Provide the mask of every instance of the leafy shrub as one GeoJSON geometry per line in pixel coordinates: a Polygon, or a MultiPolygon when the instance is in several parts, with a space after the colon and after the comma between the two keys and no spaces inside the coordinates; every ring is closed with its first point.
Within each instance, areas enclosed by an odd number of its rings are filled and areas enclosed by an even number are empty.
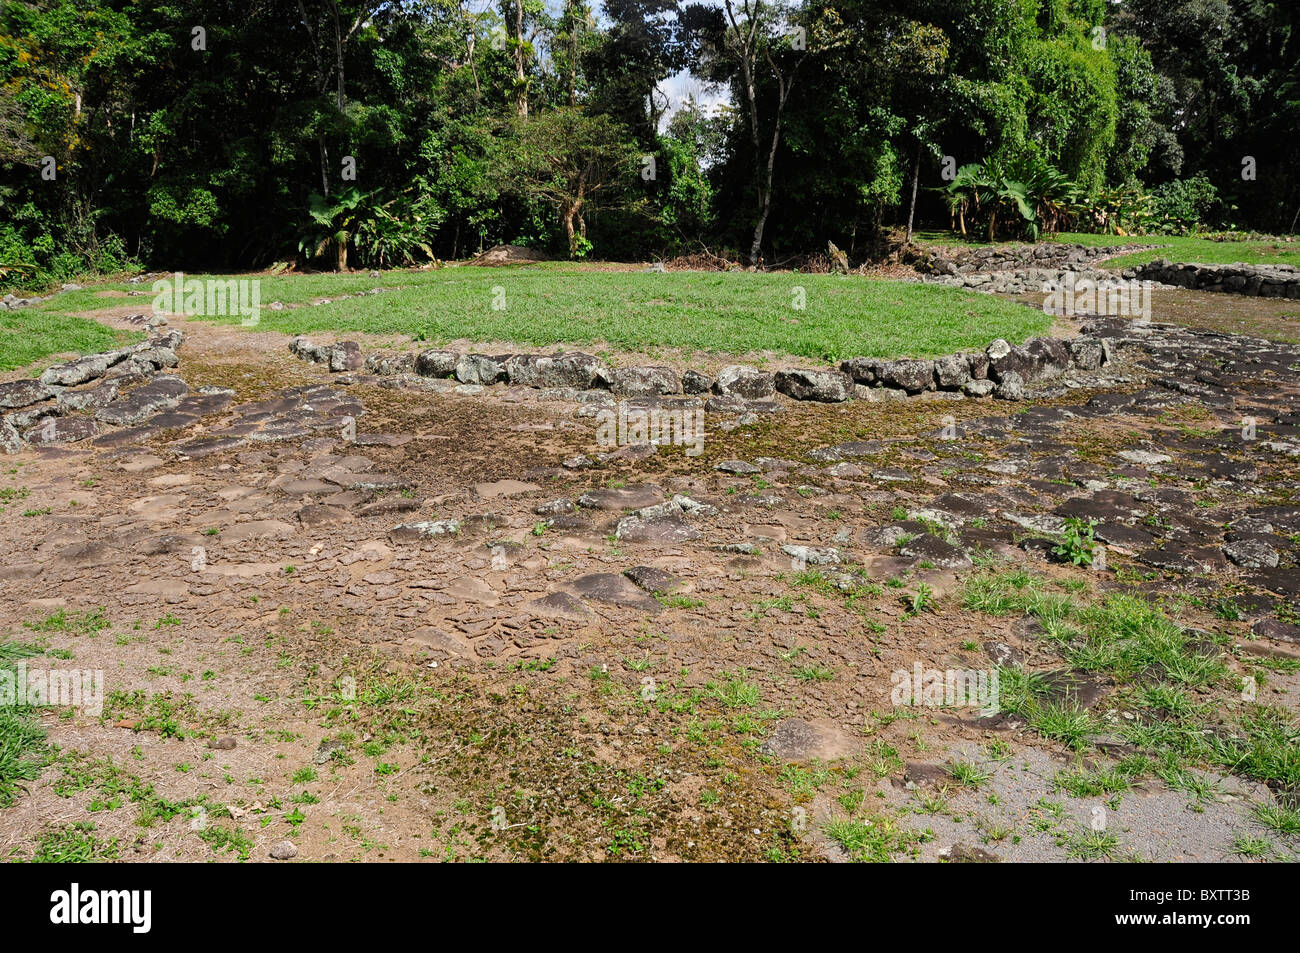
{"type": "Polygon", "coordinates": [[[1086,520],[1076,517],[1072,517],[1066,520],[1061,542],[1051,550],[1054,555],[1077,566],[1092,566],[1095,556],[1096,542],[1094,534],[1096,520],[1086,520]]]}
{"type": "Polygon", "coordinates": [[[1167,234],[1183,234],[1202,229],[1212,221],[1220,210],[1219,192],[1205,175],[1199,174],[1188,179],[1176,179],[1161,185],[1152,190],[1152,228],[1167,234]]]}

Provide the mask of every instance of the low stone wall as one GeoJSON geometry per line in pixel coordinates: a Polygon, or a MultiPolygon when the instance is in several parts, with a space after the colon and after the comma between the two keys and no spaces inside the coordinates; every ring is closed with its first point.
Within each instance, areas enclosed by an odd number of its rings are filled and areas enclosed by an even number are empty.
{"type": "Polygon", "coordinates": [[[0,452],[20,453],[25,447],[69,443],[99,436],[105,425],[118,426],[135,424],[159,412],[176,407],[190,389],[180,378],[159,373],[178,364],[177,350],[183,341],[183,332],[175,329],[142,343],[87,356],[49,368],[38,377],[0,384],[0,452]]]}
{"type": "Polygon", "coordinates": [[[1018,295],[1030,292],[1046,291],[1053,287],[1061,287],[1073,280],[1089,279],[1099,284],[1116,280],[1116,273],[1088,268],[1068,269],[1029,268],[1018,271],[979,272],[951,275],[926,275],[921,280],[925,283],[941,284],[989,293],[1018,295]]]}
{"type": "Polygon", "coordinates": [[[586,392],[601,391],[632,398],[678,395],[712,395],[704,408],[722,412],[768,409],[776,393],[794,400],[834,403],[857,398],[872,399],[872,390],[881,389],[900,395],[944,391],[1017,400],[1025,398],[1028,385],[1074,370],[1095,371],[1114,358],[1108,341],[1084,337],[1067,340],[1040,337],[1017,347],[999,338],[982,351],[959,353],[935,359],[887,360],[863,357],[846,360],[836,369],[794,369],[771,372],[744,365],[728,365],[714,377],[693,368],[681,372],[661,364],[610,369],[593,356],[578,351],[559,354],[478,354],[435,349],[403,354],[379,352],[365,356],[356,341],[321,345],[299,336],[290,343],[290,350],[302,360],[327,366],[331,372],[367,372],[378,377],[403,379],[418,385],[422,379],[454,380],[466,388],[505,384],[551,391],[555,397],[581,400],[586,392]]]}
{"type": "Polygon", "coordinates": [[[26,298],[21,298],[11,293],[5,294],[0,300],[0,309],[7,310],[15,310],[36,305],[48,300],[56,294],[63,292],[81,290],[81,286],[74,283],[69,283],[63,285],[58,291],[49,295],[26,298]]]}
{"type": "Polygon", "coordinates": [[[1016,347],[1001,339],[994,341],[982,352],[959,353],[931,360],[888,360],[857,358],[845,362],[840,366],[859,384],[872,387],[890,387],[914,394],[933,390],[960,391],[970,396],[992,396],[1014,400],[1024,399],[1028,385],[1057,377],[1071,369],[1094,371],[1115,359],[1109,341],[1087,337],[1069,339],[1037,338],[1016,347]]]}
{"type": "Polygon", "coordinates": [[[1092,263],[1122,253],[1157,247],[1152,245],[1103,247],[1047,242],[1027,245],[951,246],[932,247],[913,265],[921,273],[952,276],[1052,268],[1076,271],[1092,263]]]}
{"type": "Polygon", "coordinates": [[[1211,265],[1187,263],[1174,263],[1165,259],[1158,259],[1148,264],[1123,270],[1124,278],[1135,278],[1195,290],[1300,300],[1300,270],[1290,265],[1249,265],[1245,264],[1211,265]]]}
{"type": "MultiPolygon", "coordinates": [[[[1103,248],[1047,243],[1036,245],[947,249],[932,249],[914,265],[926,281],[994,293],[1018,294],[1042,290],[1050,284],[1064,282],[1067,275],[1099,282],[1115,280],[1115,273],[1089,267],[1090,263],[1122,253],[1155,248],[1159,245],[1135,245],[1103,248]]],[[[1119,277],[1196,290],[1300,300],[1300,270],[1290,265],[1272,265],[1176,263],[1159,258],[1148,264],[1121,269],[1119,277]]]]}

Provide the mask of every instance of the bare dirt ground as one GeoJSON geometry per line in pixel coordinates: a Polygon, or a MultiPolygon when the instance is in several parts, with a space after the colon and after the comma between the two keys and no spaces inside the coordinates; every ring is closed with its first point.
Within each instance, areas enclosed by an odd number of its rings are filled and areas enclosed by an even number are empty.
{"type": "Polygon", "coordinates": [[[1120,792],[1075,793],[1067,779],[1123,755],[1128,698],[1104,677],[1076,697],[1116,737],[1083,753],[1017,722],[964,709],[897,706],[891,697],[899,670],[989,670],[995,657],[1040,672],[1060,669],[1059,649],[1026,619],[967,610],[961,592],[971,575],[1021,567],[1089,594],[1122,591],[1163,598],[1180,625],[1205,630],[1232,676],[1258,679],[1260,700],[1295,712],[1300,696],[1295,630],[1300,516],[1296,503],[1297,353],[1237,338],[1172,340],[1153,362],[1134,349],[1109,387],[1026,404],[930,398],[787,407],[745,427],[709,427],[702,455],[628,447],[605,459],[583,407],[500,386],[477,393],[399,391],[295,361],[281,335],[175,320],[187,333],[177,373],[192,387],[233,388],[229,407],[118,439],[1,457],[0,488],[9,489],[0,544],[0,628],[47,651],[27,664],[104,671],[103,713],[44,708],[52,759],[13,807],[0,810],[0,857],[195,860],[790,860],[1296,859],[1297,839],[1257,818],[1293,794],[1241,777],[1199,770],[1193,788],[1148,776],[1120,792]],[[1117,528],[1106,572],[1059,565],[1041,542],[1081,505],[1117,528]],[[1223,558],[1224,527],[1248,515],[1279,559],[1275,568],[1249,569],[1223,558]],[[1192,377],[1176,360],[1201,360],[1212,381],[1179,390],[1192,377]],[[1244,413],[1258,419],[1258,440],[1234,440],[1244,413]],[[683,495],[694,504],[625,518],[683,495]],[[1231,619],[1215,609],[1227,597],[1242,607],[1231,619]]]}

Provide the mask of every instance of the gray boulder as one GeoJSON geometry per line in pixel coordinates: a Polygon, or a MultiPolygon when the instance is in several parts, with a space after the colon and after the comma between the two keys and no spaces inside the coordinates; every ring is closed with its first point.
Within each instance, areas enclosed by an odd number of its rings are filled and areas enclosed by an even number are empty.
{"type": "Polygon", "coordinates": [[[687,370],[682,376],[682,389],[687,394],[703,394],[709,392],[713,386],[714,380],[710,377],[694,370],[687,370]]]}
{"type": "Polygon", "coordinates": [[[0,418],[0,452],[7,454],[19,453],[23,448],[22,440],[16,428],[11,424],[7,418],[0,418]]]}
{"type": "Polygon", "coordinates": [[[721,396],[741,398],[747,400],[756,400],[772,396],[775,391],[775,382],[774,375],[744,365],[729,365],[721,370],[713,386],[714,392],[721,396]]]}
{"type": "Polygon", "coordinates": [[[851,377],[855,383],[869,386],[877,383],[877,376],[879,368],[883,362],[875,358],[858,357],[841,362],[840,370],[851,377]]]}
{"type": "Polygon", "coordinates": [[[1106,356],[1101,342],[1093,338],[1080,337],[1066,342],[1072,364],[1076,367],[1085,370],[1096,370],[1102,366],[1106,356]]]}
{"type": "Polygon", "coordinates": [[[672,368],[661,366],[637,366],[617,369],[611,373],[610,389],[617,395],[634,397],[675,394],[681,390],[677,374],[672,368]]]}
{"type": "Polygon", "coordinates": [[[581,390],[608,386],[611,377],[608,370],[596,357],[580,352],[573,352],[557,355],[516,355],[505,361],[505,370],[511,384],[539,388],[572,387],[581,390]]]}
{"type": "Polygon", "coordinates": [[[329,368],[331,372],[344,372],[361,370],[364,365],[364,357],[358,343],[352,341],[338,342],[329,349],[329,368]]]}
{"type": "Polygon", "coordinates": [[[1006,371],[994,389],[995,396],[1003,399],[1019,401],[1025,399],[1025,387],[1024,380],[1017,371],[1006,371]]]}
{"type": "Polygon", "coordinates": [[[328,363],[330,355],[330,347],[315,344],[305,337],[300,336],[294,338],[290,344],[291,353],[300,359],[312,363],[328,363]]]}
{"type": "Polygon", "coordinates": [[[27,379],[4,383],[0,383],[0,408],[9,409],[15,409],[29,406],[52,397],[56,392],[48,385],[36,380],[27,379]]]}
{"type": "Polygon", "coordinates": [[[1058,375],[1069,368],[1071,361],[1069,350],[1063,341],[1053,338],[1036,338],[1027,343],[1024,349],[1030,360],[1029,373],[1025,380],[1034,380],[1058,375]]]}
{"type": "Polygon", "coordinates": [[[1005,375],[1014,374],[1023,382],[1028,375],[1028,370],[1033,362],[1029,355],[1021,348],[1013,346],[1003,339],[997,339],[986,348],[985,353],[989,362],[988,375],[997,383],[1001,383],[1005,375]]]}
{"type": "Polygon", "coordinates": [[[961,354],[955,354],[935,360],[935,377],[938,387],[945,389],[959,389],[971,379],[969,355],[961,354]]]}
{"type": "Polygon", "coordinates": [[[39,382],[47,385],[74,386],[102,376],[113,362],[107,354],[87,356],[71,362],[50,367],[40,375],[39,382]]]}
{"type": "Polygon", "coordinates": [[[60,413],[68,413],[85,410],[97,410],[107,405],[118,395],[119,383],[114,380],[107,380],[93,388],[65,391],[59,395],[57,404],[60,413]]]}
{"type": "Polygon", "coordinates": [[[148,365],[148,374],[164,368],[175,367],[180,363],[175,350],[169,347],[159,347],[150,346],[135,352],[131,355],[131,360],[142,367],[148,365]]]}
{"type": "Polygon", "coordinates": [[[367,372],[381,376],[390,376],[413,373],[415,359],[410,353],[391,355],[380,353],[374,353],[366,357],[364,367],[367,372]]]}
{"type": "Polygon", "coordinates": [[[465,384],[490,385],[506,378],[506,359],[478,354],[468,354],[459,358],[454,369],[455,379],[465,384]]]}
{"type": "Polygon", "coordinates": [[[846,374],[836,371],[810,370],[779,371],[775,376],[775,389],[794,400],[825,402],[840,402],[848,400],[852,396],[853,380],[846,374]]]}
{"type": "Polygon", "coordinates": [[[414,372],[420,376],[438,378],[447,378],[455,374],[460,357],[457,353],[445,350],[425,350],[416,355],[414,362],[414,372]]]}
{"type": "Polygon", "coordinates": [[[919,393],[923,391],[935,389],[935,362],[931,360],[899,360],[882,362],[877,371],[878,382],[884,386],[902,389],[910,393],[919,393]]]}

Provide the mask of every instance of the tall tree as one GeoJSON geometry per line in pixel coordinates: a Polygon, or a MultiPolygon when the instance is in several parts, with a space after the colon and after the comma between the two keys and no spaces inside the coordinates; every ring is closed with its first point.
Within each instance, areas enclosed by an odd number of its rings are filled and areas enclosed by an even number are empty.
{"type": "Polygon", "coordinates": [[[634,179],[639,150],[628,140],[627,131],[606,117],[586,115],[581,109],[562,107],[513,121],[509,149],[499,153],[495,174],[502,187],[545,202],[553,208],[565,236],[570,257],[578,257],[585,252],[588,211],[608,195],[625,188],[634,179]]]}

